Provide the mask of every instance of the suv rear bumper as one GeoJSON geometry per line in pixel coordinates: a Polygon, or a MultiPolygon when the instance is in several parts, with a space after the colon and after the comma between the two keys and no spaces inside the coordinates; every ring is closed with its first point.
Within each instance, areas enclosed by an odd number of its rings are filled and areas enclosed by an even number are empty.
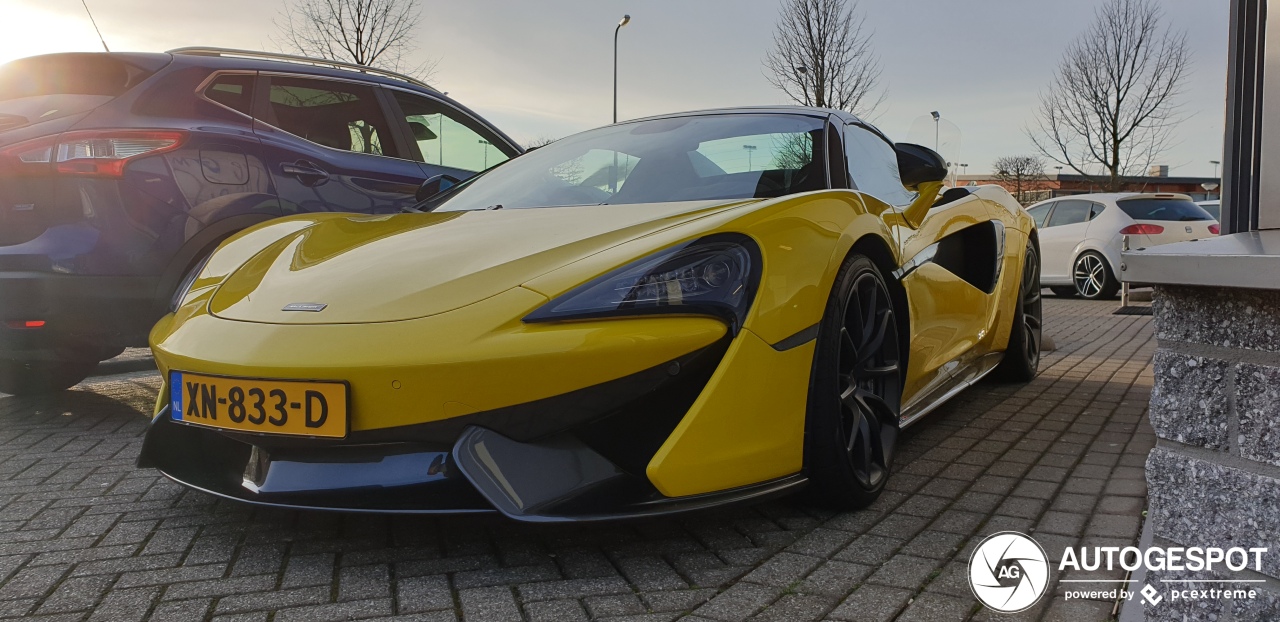
{"type": "Polygon", "coordinates": [[[0,272],[0,358],[16,360],[54,360],[72,357],[110,356],[117,348],[144,344],[150,328],[164,310],[156,295],[158,277],[78,276],[32,272],[0,272]],[[44,325],[37,328],[15,328],[11,322],[43,321],[44,325]]]}

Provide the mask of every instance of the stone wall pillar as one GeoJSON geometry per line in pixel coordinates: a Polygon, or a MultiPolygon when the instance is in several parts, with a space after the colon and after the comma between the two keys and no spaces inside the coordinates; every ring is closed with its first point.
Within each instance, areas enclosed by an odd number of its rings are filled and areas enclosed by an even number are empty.
{"type": "Polygon", "coordinates": [[[1159,441],[1148,458],[1149,524],[1156,546],[1269,548],[1259,571],[1225,572],[1215,575],[1152,571],[1146,582],[1165,592],[1178,586],[1254,588],[1260,593],[1256,600],[1210,600],[1167,602],[1146,609],[1148,620],[1280,621],[1280,291],[1193,286],[1157,285],[1153,306],[1159,347],[1154,359],[1154,384],[1149,413],[1159,441]],[[1255,584],[1171,584],[1161,580],[1216,579],[1263,581],[1255,584]]]}

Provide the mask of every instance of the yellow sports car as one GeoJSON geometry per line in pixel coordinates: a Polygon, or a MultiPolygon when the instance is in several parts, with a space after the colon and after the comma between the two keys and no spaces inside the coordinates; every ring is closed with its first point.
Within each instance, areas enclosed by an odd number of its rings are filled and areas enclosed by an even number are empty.
{"type": "Polygon", "coordinates": [[[841,111],[777,107],[681,113],[617,124],[562,139],[453,186],[447,178],[429,179],[415,212],[386,216],[311,214],[271,221],[230,238],[190,275],[150,337],[165,383],[138,462],[190,487],[248,502],[291,507],[387,512],[497,512],[524,521],[573,521],[655,515],[806,490],[814,499],[835,507],[860,507],[877,498],[890,474],[898,432],[988,373],[1023,382],[1035,375],[1039,357],[1041,312],[1037,239],[1032,218],[999,186],[941,189],[946,163],[925,147],[890,142],[877,129],[841,111]]]}

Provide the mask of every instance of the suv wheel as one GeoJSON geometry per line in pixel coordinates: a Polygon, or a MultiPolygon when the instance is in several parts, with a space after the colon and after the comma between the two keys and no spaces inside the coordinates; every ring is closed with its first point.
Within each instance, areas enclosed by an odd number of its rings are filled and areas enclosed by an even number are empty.
{"type": "Polygon", "coordinates": [[[99,362],[95,359],[75,359],[54,361],[24,361],[4,360],[0,361],[0,392],[15,395],[35,395],[60,391],[70,388],[85,379],[96,367],[99,362]]]}

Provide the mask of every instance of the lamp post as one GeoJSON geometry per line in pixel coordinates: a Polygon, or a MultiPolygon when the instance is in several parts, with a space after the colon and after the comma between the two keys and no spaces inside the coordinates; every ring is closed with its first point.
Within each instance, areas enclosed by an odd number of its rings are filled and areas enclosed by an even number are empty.
{"type": "Polygon", "coordinates": [[[932,111],[931,114],[935,122],[935,152],[939,151],[939,133],[940,113],[937,111],[932,111]]]}
{"type": "Polygon", "coordinates": [[[1220,161],[1219,161],[1214,160],[1209,162],[1214,165],[1214,178],[1217,179],[1218,177],[1218,166],[1220,165],[1220,161]]]}
{"type": "Polygon", "coordinates": [[[808,91],[807,90],[807,83],[806,79],[808,70],[806,66],[801,65],[794,68],[800,79],[802,90],[804,97],[804,102],[807,106],[811,104],[808,91]]]}
{"type": "Polygon", "coordinates": [[[752,158],[753,152],[757,149],[757,145],[743,145],[743,149],[747,151],[748,155],[748,172],[751,172],[753,168],[752,163],[752,158]]]}
{"type": "Polygon", "coordinates": [[[631,18],[627,13],[618,23],[615,29],[614,52],[614,68],[613,111],[613,123],[617,124],[618,118],[617,110],[618,92],[618,65],[617,61],[618,55],[618,35],[622,27],[628,24],[631,18]]]}
{"type": "Polygon", "coordinates": [[[487,170],[487,155],[489,146],[491,146],[491,142],[484,139],[479,139],[478,142],[479,144],[483,145],[484,155],[484,169],[481,170],[487,170]]]}
{"type": "Polygon", "coordinates": [[[1206,182],[1201,184],[1202,188],[1206,191],[1206,200],[1212,199],[1212,192],[1219,187],[1219,184],[1210,182],[1206,182]]]}

